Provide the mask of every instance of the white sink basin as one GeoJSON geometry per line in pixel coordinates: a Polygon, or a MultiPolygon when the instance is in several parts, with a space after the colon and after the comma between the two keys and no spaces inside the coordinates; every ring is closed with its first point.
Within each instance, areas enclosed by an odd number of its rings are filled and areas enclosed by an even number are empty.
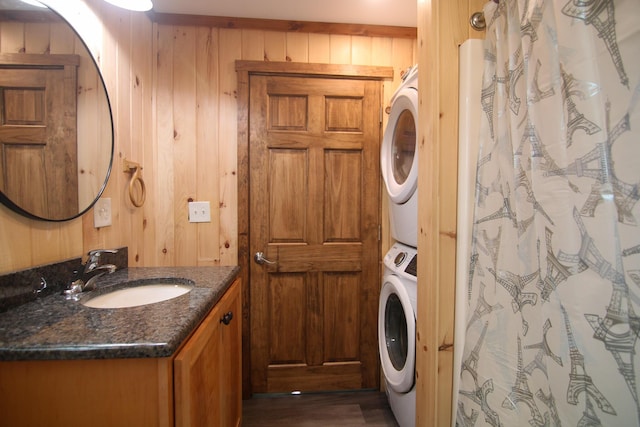
{"type": "Polygon", "coordinates": [[[182,295],[193,289],[193,286],[179,283],[161,282],[155,282],[148,284],[143,284],[122,289],[117,290],[91,298],[86,301],[82,302],[83,305],[94,308],[121,308],[132,307],[156,303],[168,300],[182,295]]]}

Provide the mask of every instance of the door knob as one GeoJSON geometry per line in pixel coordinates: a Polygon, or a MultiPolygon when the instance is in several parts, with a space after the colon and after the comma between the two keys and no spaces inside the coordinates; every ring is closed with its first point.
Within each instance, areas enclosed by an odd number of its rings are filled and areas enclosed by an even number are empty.
{"type": "Polygon", "coordinates": [[[262,265],[266,264],[271,265],[273,265],[277,263],[269,260],[264,257],[264,253],[259,251],[260,252],[256,252],[254,256],[254,260],[257,264],[262,265]]]}

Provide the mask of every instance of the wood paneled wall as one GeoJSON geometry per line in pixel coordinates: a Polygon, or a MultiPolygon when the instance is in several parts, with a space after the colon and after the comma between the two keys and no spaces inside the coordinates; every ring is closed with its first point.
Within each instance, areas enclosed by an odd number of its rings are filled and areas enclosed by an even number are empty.
{"type": "MultiPolygon", "coordinates": [[[[144,140],[151,142],[152,59],[151,54],[151,23],[144,14],[126,12],[97,0],[49,0],[51,4],[76,26],[97,62],[105,80],[111,101],[114,121],[116,157],[134,157],[143,148],[142,144],[144,140]]],[[[118,168],[122,166],[116,159],[110,180],[103,196],[112,198],[113,227],[94,229],[92,210],[82,218],[65,222],[45,222],[26,219],[0,205],[0,274],[79,256],[88,250],[100,247],[137,246],[138,241],[131,239],[130,226],[136,213],[127,206],[125,198],[126,178],[118,168]]],[[[11,36],[11,43],[3,39],[0,48],[4,51],[36,53],[57,53],[79,51],[61,24],[8,24],[2,31],[24,35],[20,37],[11,36]]]]}
{"type": "MultiPolygon", "coordinates": [[[[417,394],[417,426],[452,426],[452,397],[456,250],[457,173],[458,131],[459,46],[469,38],[484,38],[484,33],[473,30],[469,24],[469,16],[482,9],[485,0],[456,0],[451,1],[418,2],[419,79],[420,83],[419,108],[420,123],[426,124],[418,130],[419,146],[419,177],[420,187],[419,210],[420,225],[418,245],[421,255],[418,261],[418,299],[416,356],[417,394]]],[[[482,72],[482,64],[478,64],[478,72],[482,72]]]]}
{"type": "Polygon", "coordinates": [[[90,47],[102,71],[112,104],[115,132],[115,157],[110,180],[103,196],[112,198],[112,226],[98,229],[94,228],[92,211],[80,219],[62,223],[50,223],[27,220],[0,206],[0,273],[79,256],[91,249],[108,247],[129,246],[130,266],[228,265],[237,263],[237,109],[235,61],[239,59],[315,63],[393,66],[395,79],[384,83],[384,101],[387,105],[403,71],[417,61],[416,40],[410,38],[359,36],[250,29],[231,29],[202,25],[177,25],[153,23],[145,14],[127,12],[97,0],[76,0],[86,6],[101,26],[86,30],[90,47]],[[136,209],[128,198],[128,174],[122,171],[123,158],[142,164],[147,194],[144,206],[136,209]],[[188,223],[188,201],[211,201],[212,223],[188,223]]]}
{"type": "MultiPolygon", "coordinates": [[[[80,253],[82,244],[80,223],[76,221],[61,227],[57,224],[41,223],[24,219],[2,206],[0,210],[0,272],[11,271],[37,264],[57,260],[80,253]]],[[[22,23],[5,21],[0,23],[0,52],[5,53],[29,53],[36,54],[55,53],[64,54],[77,53],[77,47],[73,39],[73,32],[66,29],[64,24],[56,23],[22,23]]]]}
{"type": "MultiPolygon", "coordinates": [[[[154,39],[157,62],[156,73],[157,97],[155,105],[158,152],[163,154],[158,160],[159,176],[166,180],[162,186],[164,197],[157,196],[157,210],[164,224],[173,223],[175,232],[174,243],[168,250],[173,256],[156,256],[156,263],[163,264],[166,259],[177,264],[188,263],[206,264],[211,263],[234,264],[238,262],[237,219],[237,113],[235,60],[248,60],[311,63],[371,65],[393,66],[395,70],[396,81],[385,82],[385,99],[387,103],[399,80],[400,73],[415,62],[415,39],[337,35],[248,29],[232,29],[203,26],[170,25],[163,23],[154,25],[154,39]],[[212,201],[212,224],[188,224],[186,207],[188,200],[212,201]]],[[[164,240],[164,234],[160,233],[157,237],[164,240]]],[[[156,255],[161,248],[156,246],[156,255]]]]}

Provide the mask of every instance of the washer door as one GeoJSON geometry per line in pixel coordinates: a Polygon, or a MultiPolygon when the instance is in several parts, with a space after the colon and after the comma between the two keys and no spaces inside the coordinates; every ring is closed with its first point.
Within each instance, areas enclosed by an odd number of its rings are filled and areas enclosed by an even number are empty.
{"type": "Polygon", "coordinates": [[[417,134],[417,112],[418,94],[416,88],[407,87],[400,90],[392,102],[389,120],[384,135],[381,150],[381,166],[383,178],[391,201],[398,204],[406,203],[416,190],[418,177],[417,134]]]}
{"type": "Polygon", "coordinates": [[[415,329],[416,325],[415,316],[408,294],[400,278],[394,275],[386,275],[384,279],[380,297],[378,325],[379,349],[382,367],[388,386],[398,393],[404,393],[410,391],[414,384],[415,370],[415,329]]]}

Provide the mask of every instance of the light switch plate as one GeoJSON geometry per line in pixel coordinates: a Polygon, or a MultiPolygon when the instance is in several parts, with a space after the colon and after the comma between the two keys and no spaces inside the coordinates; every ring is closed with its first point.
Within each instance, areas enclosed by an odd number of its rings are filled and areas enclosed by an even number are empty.
{"type": "Polygon", "coordinates": [[[202,222],[211,222],[210,201],[200,201],[198,202],[188,202],[189,216],[189,222],[195,223],[202,222]]]}
{"type": "Polygon", "coordinates": [[[94,204],[94,227],[99,228],[113,225],[112,223],[111,198],[101,198],[94,204]]]}

